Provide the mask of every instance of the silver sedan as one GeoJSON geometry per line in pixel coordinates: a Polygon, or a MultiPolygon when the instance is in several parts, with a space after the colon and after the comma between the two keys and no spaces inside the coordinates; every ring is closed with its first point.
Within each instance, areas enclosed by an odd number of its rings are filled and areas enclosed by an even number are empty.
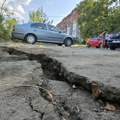
{"type": "Polygon", "coordinates": [[[13,28],[12,37],[16,39],[26,41],[28,43],[34,44],[36,42],[42,42],[53,43],[57,44],[61,46],[63,43],[66,46],[70,46],[75,43],[76,43],[76,41],[75,37],[72,36],[65,33],[58,28],[52,25],[47,24],[43,23],[25,23],[27,24],[15,25],[13,28]]]}

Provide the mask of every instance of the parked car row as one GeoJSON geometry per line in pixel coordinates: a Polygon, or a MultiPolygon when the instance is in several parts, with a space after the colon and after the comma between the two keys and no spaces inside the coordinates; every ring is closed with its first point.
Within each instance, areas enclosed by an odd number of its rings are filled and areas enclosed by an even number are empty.
{"type": "MultiPolygon", "coordinates": [[[[109,39],[108,39],[106,44],[108,45],[106,46],[112,50],[115,50],[116,48],[120,48],[120,33],[113,33],[115,34],[111,34],[109,35],[109,39]]],[[[93,46],[94,47],[99,48],[103,47],[103,48],[107,45],[103,44],[105,43],[103,39],[102,38],[102,37],[97,36],[99,37],[94,36],[96,37],[91,37],[87,39],[87,47],[93,46]]]]}
{"type": "Polygon", "coordinates": [[[52,25],[47,24],[43,23],[25,23],[27,24],[16,25],[14,26],[12,34],[12,37],[16,39],[26,41],[28,43],[34,44],[36,42],[41,42],[54,43],[60,45],[60,46],[64,44],[66,46],[70,46],[74,44],[75,42],[76,44],[76,38],[72,36],[65,33],[58,28],[52,25]]]}
{"type": "MultiPolygon", "coordinates": [[[[59,45],[60,46],[64,44],[66,46],[70,46],[76,43],[76,38],[72,36],[65,33],[58,28],[52,25],[47,24],[43,23],[25,23],[27,24],[16,25],[14,26],[12,34],[12,37],[19,40],[22,40],[28,43],[34,44],[36,42],[41,42],[54,43],[59,45]]],[[[120,33],[109,34],[109,39],[107,41],[107,48],[108,46],[111,50],[115,50],[116,48],[120,48],[120,33]]],[[[95,36],[93,37],[91,37],[87,39],[87,45],[88,47],[93,46],[97,48],[101,48],[106,46],[106,41],[105,43],[101,36],[95,36]]]]}

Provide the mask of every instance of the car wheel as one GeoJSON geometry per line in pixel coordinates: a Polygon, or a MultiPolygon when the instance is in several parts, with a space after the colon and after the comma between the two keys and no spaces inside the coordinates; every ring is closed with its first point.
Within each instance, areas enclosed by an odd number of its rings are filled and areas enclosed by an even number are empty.
{"type": "Polygon", "coordinates": [[[36,42],[36,37],[34,35],[30,34],[29,34],[25,37],[25,41],[28,43],[33,44],[36,42]]]}
{"type": "Polygon", "coordinates": [[[66,47],[67,46],[71,46],[72,44],[72,40],[68,38],[67,38],[64,43],[66,47]]]}
{"type": "Polygon", "coordinates": [[[61,46],[63,45],[60,43],[56,45],[61,46]]]}
{"type": "Polygon", "coordinates": [[[117,49],[113,46],[110,46],[111,51],[112,50],[113,50],[117,49]]]}

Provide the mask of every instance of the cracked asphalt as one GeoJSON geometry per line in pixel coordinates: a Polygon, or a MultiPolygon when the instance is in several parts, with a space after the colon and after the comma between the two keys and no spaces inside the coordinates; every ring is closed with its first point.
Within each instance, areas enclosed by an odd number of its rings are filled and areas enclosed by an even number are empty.
{"type": "MultiPolygon", "coordinates": [[[[120,116],[120,112],[119,105],[116,105],[117,111],[109,111],[105,109],[103,105],[98,102],[93,100],[90,92],[86,91],[85,88],[80,87],[78,88],[73,88],[72,86],[75,81],[76,76],[73,74],[77,74],[77,77],[83,76],[90,82],[94,82],[95,81],[100,84],[104,86],[103,88],[107,87],[112,91],[114,86],[114,93],[118,88],[118,97],[119,99],[120,79],[119,75],[120,65],[119,61],[120,57],[119,50],[115,51],[106,50],[100,49],[89,48],[69,47],[71,48],[65,47],[60,47],[53,45],[44,46],[34,45],[24,45],[18,46],[18,45],[13,47],[16,49],[16,52],[12,51],[14,54],[11,55],[7,52],[1,48],[0,53],[0,120],[119,120],[120,116]],[[40,89],[42,87],[50,91],[54,94],[55,99],[54,103],[49,100],[47,95],[42,96],[44,95],[40,89]],[[55,71],[58,70],[58,66],[61,71],[58,75],[55,71]],[[56,79],[60,77],[63,78],[63,80],[56,79]],[[31,54],[37,55],[32,58],[31,54]],[[66,73],[61,77],[62,72],[64,72],[66,73]],[[40,58],[40,54],[45,58],[40,58]],[[50,67],[47,63],[51,63],[50,67]],[[62,71],[63,69],[65,67],[65,71],[62,71]],[[51,70],[54,68],[55,70],[51,70]]],[[[108,89],[103,89],[104,94],[107,99],[105,94],[108,89]]],[[[13,46],[8,45],[8,48],[13,46]]],[[[115,96],[113,96],[112,101],[115,96]]]]}

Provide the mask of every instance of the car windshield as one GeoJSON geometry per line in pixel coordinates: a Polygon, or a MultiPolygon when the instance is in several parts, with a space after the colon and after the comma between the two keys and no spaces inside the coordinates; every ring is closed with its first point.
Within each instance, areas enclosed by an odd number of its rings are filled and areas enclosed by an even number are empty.
{"type": "Polygon", "coordinates": [[[112,38],[120,38],[120,33],[116,33],[112,35],[112,38]]]}
{"type": "Polygon", "coordinates": [[[91,38],[93,40],[97,40],[102,38],[100,36],[96,36],[91,38]]]}

